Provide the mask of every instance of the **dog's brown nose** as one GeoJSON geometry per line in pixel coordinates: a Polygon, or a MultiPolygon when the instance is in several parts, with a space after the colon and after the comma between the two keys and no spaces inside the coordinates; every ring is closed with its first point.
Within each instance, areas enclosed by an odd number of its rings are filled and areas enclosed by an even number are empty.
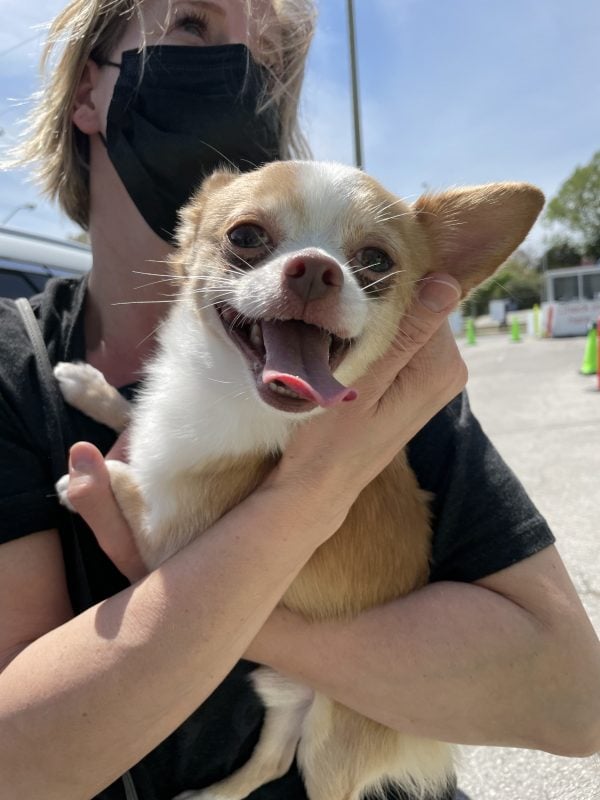
{"type": "Polygon", "coordinates": [[[302,301],[306,302],[321,298],[327,294],[339,290],[343,284],[343,273],[338,263],[333,259],[321,253],[297,253],[286,263],[283,269],[283,281],[302,301]]]}

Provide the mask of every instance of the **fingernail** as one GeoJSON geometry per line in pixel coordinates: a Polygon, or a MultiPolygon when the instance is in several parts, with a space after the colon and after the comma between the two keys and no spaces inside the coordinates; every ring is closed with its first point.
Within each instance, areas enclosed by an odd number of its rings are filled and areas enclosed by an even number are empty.
{"type": "Polygon", "coordinates": [[[426,280],[419,293],[419,300],[428,310],[439,313],[455,305],[460,297],[460,292],[453,283],[435,278],[426,280]]]}
{"type": "Polygon", "coordinates": [[[90,475],[93,471],[94,466],[92,461],[86,454],[71,453],[70,463],[72,476],[81,475],[90,475]]]}

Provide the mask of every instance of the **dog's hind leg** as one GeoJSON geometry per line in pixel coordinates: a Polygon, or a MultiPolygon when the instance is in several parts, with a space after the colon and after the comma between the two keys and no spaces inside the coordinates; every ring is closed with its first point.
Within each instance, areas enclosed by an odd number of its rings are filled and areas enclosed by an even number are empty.
{"type": "Polygon", "coordinates": [[[422,800],[438,797],[450,784],[453,778],[451,749],[445,744],[402,734],[365,717],[318,693],[304,722],[297,758],[309,800],[362,800],[367,797],[389,797],[399,790],[422,800]]]}
{"type": "MultiPolygon", "coordinates": [[[[147,564],[144,551],[144,543],[147,537],[142,536],[146,529],[147,523],[146,505],[143,497],[131,468],[127,463],[110,459],[105,462],[109,472],[111,488],[119,507],[135,538],[142,557],[147,564]]],[[[65,474],[56,484],[56,488],[61,504],[73,511],[75,510],[69,501],[68,495],[69,475],[65,474]]]]}
{"type": "Polygon", "coordinates": [[[265,717],[259,740],[249,761],[229,777],[202,790],[183,792],[174,800],[242,800],[259,787],[286,774],[291,767],[302,728],[302,724],[314,696],[312,690],[291,681],[266,668],[259,668],[250,675],[253,686],[265,705],[265,717]]]}

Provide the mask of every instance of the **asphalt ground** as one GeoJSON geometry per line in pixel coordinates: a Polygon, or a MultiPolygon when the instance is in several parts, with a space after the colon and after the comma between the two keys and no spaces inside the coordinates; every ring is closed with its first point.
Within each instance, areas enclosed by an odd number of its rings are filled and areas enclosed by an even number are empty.
{"type": "MultiPolygon", "coordinates": [[[[596,389],[596,377],[579,375],[585,347],[585,337],[540,340],[528,338],[519,343],[511,343],[507,334],[479,337],[475,345],[459,344],[469,370],[468,389],[473,410],[496,447],[524,485],[533,501],[548,521],[557,539],[557,546],[596,630],[600,634],[600,393],[596,389]]],[[[459,774],[459,785],[471,800],[600,800],[600,755],[584,759],[563,758],[537,751],[507,748],[465,747],[459,774]]]]}

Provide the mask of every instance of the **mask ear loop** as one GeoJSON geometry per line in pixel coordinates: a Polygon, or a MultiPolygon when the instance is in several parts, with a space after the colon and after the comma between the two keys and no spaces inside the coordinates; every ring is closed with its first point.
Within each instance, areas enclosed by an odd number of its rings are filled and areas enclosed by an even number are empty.
{"type": "MultiPolygon", "coordinates": [[[[99,61],[94,59],[94,61],[98,67],[109,66],[114,67],[121,70],[122,65],[118,63],[108,60],[99,61]]],[[[106,141],[105,135],[101,132],[99,132],[99,136],[104,146],[108,151],[107,139],[106,141]]]]}
{"type": "Polygon", "coordinates": [[[120,70],[122,65],[119,63],[114,62],[109,60],[97,61],[99,60],[94,60],[95,63],[100,67],[107,66],[111,66],[116,68],[120,70]]]}

